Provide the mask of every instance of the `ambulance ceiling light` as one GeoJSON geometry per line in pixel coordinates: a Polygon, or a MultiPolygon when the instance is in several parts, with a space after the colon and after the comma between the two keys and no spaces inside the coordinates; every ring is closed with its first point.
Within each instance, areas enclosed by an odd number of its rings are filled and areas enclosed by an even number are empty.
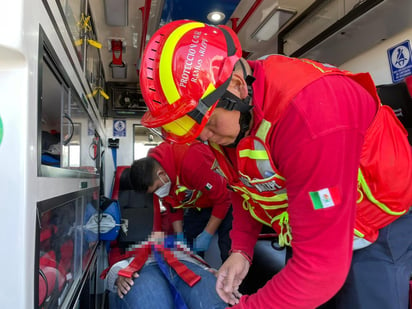
{"type": "Polygon", "coordinates": [[[270,14],[268,16],[256,30],[251,37],[259,41],[266,41],[272,38],[296,13],[296,10],[283,9],[278,7],[270,14]]]}
{"type": "Polygon", "coordinates": [[[212,11],[214,12],[210,12],[207,16],[207,19],[212,23],[216,24],[221,22],[221,21],[225,19],[225,14],[223,12],[217,11],[212,11]]]}

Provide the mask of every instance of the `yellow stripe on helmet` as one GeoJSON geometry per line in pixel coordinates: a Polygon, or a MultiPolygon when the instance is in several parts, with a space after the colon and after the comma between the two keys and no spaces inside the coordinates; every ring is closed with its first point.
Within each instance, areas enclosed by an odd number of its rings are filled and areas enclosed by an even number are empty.
{"type": "Polygon", "coordinates": [[[189,132],[193,127],[196,123],[192,118],[186,115],[184,115],[184,116],[162,126],[165,131],[169,133],[172,133],[178,136],[183,136],[189,132]]]}
{"type": "MultiPolygon", "coordinates": [[[[189,132],[194,126],[197,122],[190,117],[191,116],[185,115],[173,121],[162,126],[165,131],[169,133],[172,133],[178,136],[183,136],[189,132]]],[[[208,87],[202,97],[203,98],[212,92],[216,90],[215,86],[214,85],[210,83],[208,87]]]]}
{"type": "Polygon", "coordinates": [[[164,93],[169,104],[173,104],[175,102],[180,99],[180,95],[174,82],[172,70],[172,62],[175,48],[180,39],[189,31],[196,28],[205,27],[205,23],[191,22],[183,25],[179,27],[168,37],[166,41],[160,58],[159,67],[159,72],[160,82],[164,93]]]}
{"type": "Polygon", "coordinates": [[[202,99],[206,97],[208,95],[216,90],[216,87],[211,83],[210,82],[206,90],[202,96],[202,99]]]}

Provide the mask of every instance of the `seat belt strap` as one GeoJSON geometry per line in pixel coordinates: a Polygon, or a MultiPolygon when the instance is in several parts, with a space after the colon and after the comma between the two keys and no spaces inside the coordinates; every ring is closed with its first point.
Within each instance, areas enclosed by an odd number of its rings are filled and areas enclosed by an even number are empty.
{"type": "Polygon", "coordinates": [[[170,274],[167,267],[165,262],[163,259],[161,250],[162,246],[153,246],[153,254],[159,268],[162,272],[165,277],[168,281],[170,289],[170,290],[172,294],[176,309],[188,309],[187,305],[185,303],[183,298],[178,291],[174,285],[170,276],[170,274]]]}
{"type": "MultiPolygon", "coordinates": [[[[201,276],[198,275],[191,270],[183,263],[178,260],[175,256],[172,250],[164,247],[164,245],[156,245],[156,250],[160,252],[169,266],[174,269],[179,277],[187,284],[192,287],[201,280],[201,276]]],[[[147,242],[140,247],[133,250],[133,253],[135,256],[131,263],[126,267],[122,269],[118,272],[118,275],[130,278],[132,278],[133,273],[139,271],[143,267],[149,256],[152,252],[151,243],[147,242]]],[[[176,249],[183,251],[181,247],[176,249]]],[[[170,242],[168,238],[166,242],[170,242]]]]}
{"type": "Polygon", "coordinates": [[[158,249],[156,246],[156,250],[161,252],[164,258],[168,265],[174,269],[180,278],[186,282],[190,287],[192,287],[198,282],[201,280],[201,276],[198,275],[191,270],[183,263],[178,260],[173,253],[173,252],[161,246],[160,245],[158,249]]]}
{"type": "Polygon", "coordinates": [[[118,275],[123,277],[132,278],[133,274],[141,269],[147,260],[151,252],[151,246],[147,243],[146,243],[141,247],[137,248],[135,252],[135,257],[129,265],[118,272],[118,275]]]}

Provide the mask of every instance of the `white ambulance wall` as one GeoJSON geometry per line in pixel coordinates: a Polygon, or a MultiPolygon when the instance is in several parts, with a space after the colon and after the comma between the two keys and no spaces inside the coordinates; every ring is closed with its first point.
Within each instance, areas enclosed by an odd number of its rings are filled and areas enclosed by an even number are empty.
{"type": "Polygon", "coordinates": [[[392,37],[387,39],[368,51],[348,61],[339,67],[355,73],[360,72],[369,72],[371,75],[376,85],[385,84],[391,84],[392,80],[389,61],[387,53],[388,49],[406,40],[410,40],[412,45],[412,27],[392,37]]]}

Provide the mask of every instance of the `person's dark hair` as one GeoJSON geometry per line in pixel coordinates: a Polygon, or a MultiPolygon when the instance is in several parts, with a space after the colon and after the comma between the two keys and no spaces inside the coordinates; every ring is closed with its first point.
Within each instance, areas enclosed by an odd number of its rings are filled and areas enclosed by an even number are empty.
{"type": "Polygon", "coordinates": [[[133,190],[133,188],[130,179],[130,168],[125,168],[121,175],[120,174],[119,183],[119,191],[122,191],[133,190]]]}
{"type": "Polygon", "coordinates": [[[144,192],[146,193],[148,189],[155,181],[154,176],[154,171],[157,165],[157,161],[150,157],[145,157],[134,161],[131,166],[130,171],[130,179],[133,189],[139,192],[144,192]]]}

